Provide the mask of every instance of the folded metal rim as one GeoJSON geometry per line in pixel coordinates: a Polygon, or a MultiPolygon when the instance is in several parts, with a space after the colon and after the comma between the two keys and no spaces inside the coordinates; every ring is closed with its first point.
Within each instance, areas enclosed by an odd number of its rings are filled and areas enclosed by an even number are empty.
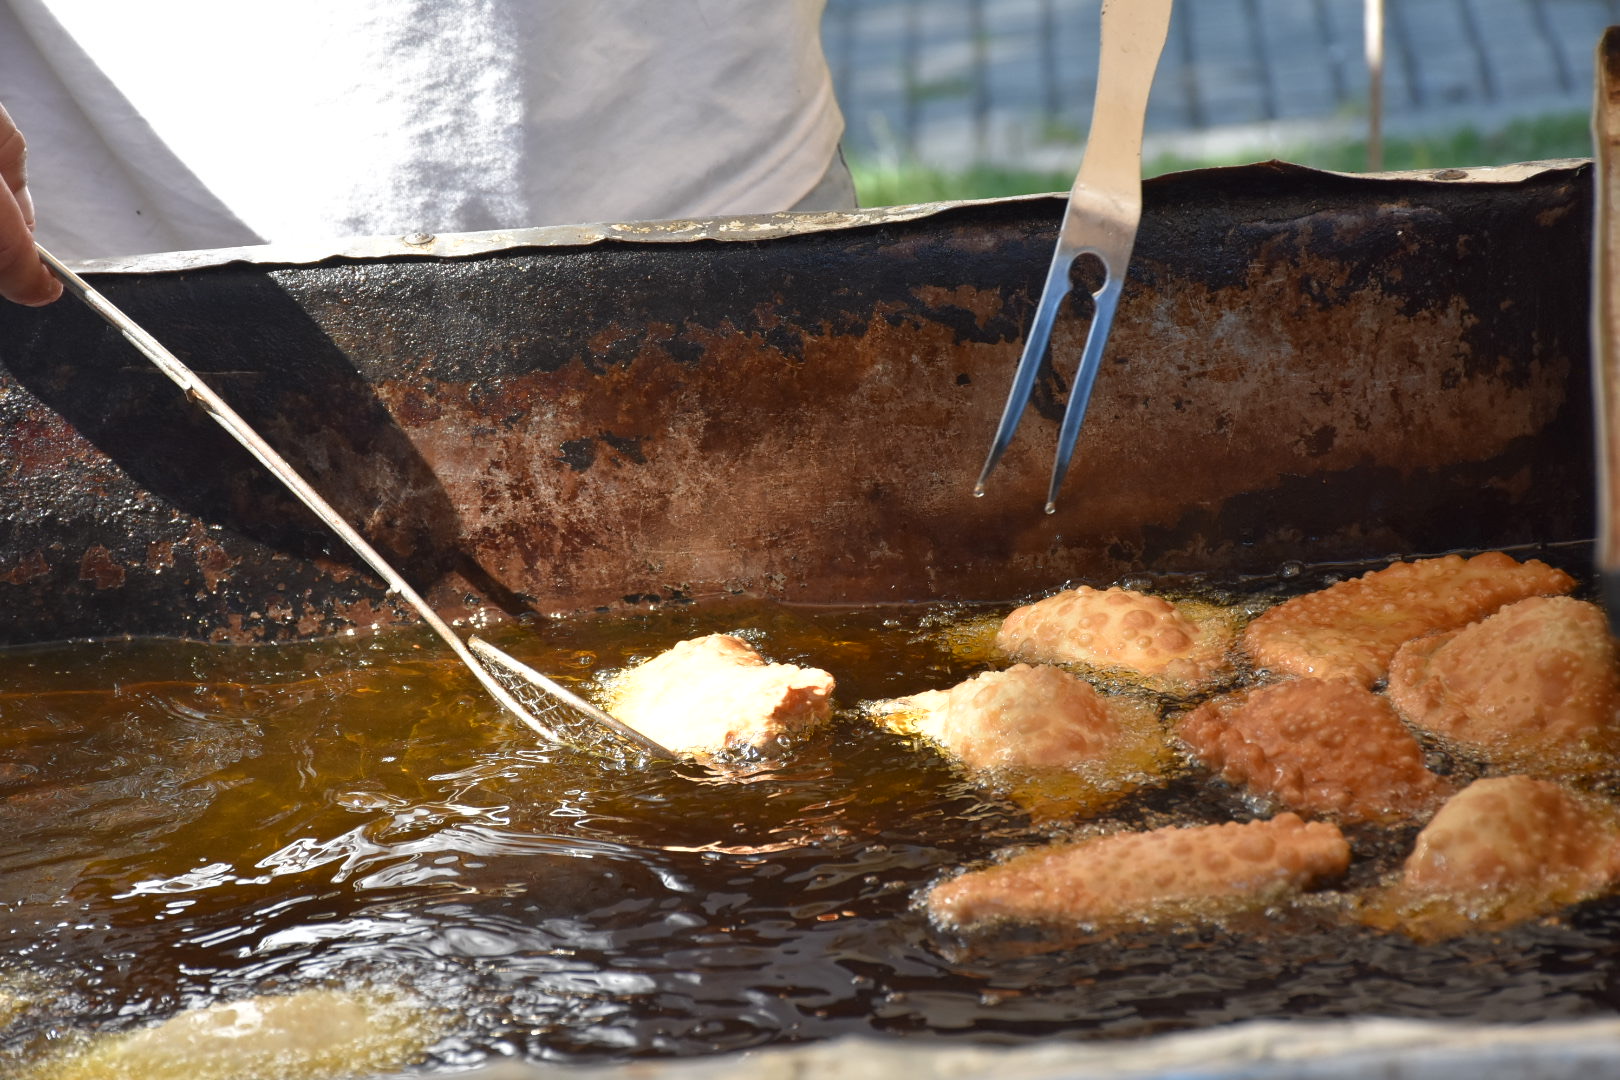
{"type": "MultiPolygon", "coordinates": [[[[405,257],[458,258],[536,247],[576,247],[611,241],[675,243],[703,240],[744,242],[913,221],[965,207],[1067,198],[1067,193],[1059,192],[974,200],[944,201],[843,211],[789,212],[704,219],[574,224],[462,233],[393,235],[282,242],[260,245],[66,261],[78,273],[138,274],[200,269],[237,263],[261,265],[311,265],[334,259],[389,259],[405,257]]],[[[1361,174],[1328,172],[1295,165],[1284,166],[1301,174],[1320,173],[1371,182],[1498,183],[1517,183],[1547,172],[1575,169],[1589,164],[1586,159],[1559,159],[1494,166],[1361,174]]],[[[1276,167],[1279,162],[1172,173],[1144,181],[1144,190],[1191,181],[1202,175],[1276,167]]]]}
{"type": "MultiPolygon", "coordinates": [[[[1525,1025],[1463,1024],[1374,1019],[1326,1023],[1252,1022],[1125,1043],[1051,1043],[1019,1048],[936,1046],[897,1040],[842,1039],[801,1047],[716,1057],[585,1069],[590,1080],[674,1079],[699,1076],[721,1080],[778,1076],[809,1080],[855,1080],[902,1075],[918,1080],[1034,1080],[1193,1080],[1360,1080],[1367,1075],[1428,1080],[1550,1080],[1611,1074],[1620,1061],[1620,1019],[1525,1025]]],[[[559,1075],[555,1066],[504,1062],[453,1074],[459,1080],[532,1080],[559,1075]]],[[[402,1074],[375,1080],[405,1080],[402,1074]]]]}

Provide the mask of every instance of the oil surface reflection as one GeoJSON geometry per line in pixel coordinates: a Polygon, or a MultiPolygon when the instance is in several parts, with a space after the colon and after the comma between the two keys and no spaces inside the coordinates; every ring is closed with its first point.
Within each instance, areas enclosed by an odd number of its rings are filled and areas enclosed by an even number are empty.
{"type": "MultiPolygon", "coordinates": [[[[720,777],[690,765],[629,770],[532,741],[424,636],[408,634],[246,650],[146,641],[44,647],[0,653],[0,998],[0,1071],[10,1073],[74,1043],[206,1004],[312,988],[363,987],[404,995],[440,1019],[426,1061],[456,1065],[502,1055],[571,1061],[705,1053],[848,1034],[931,1035],[1007,1043],[1046,1036],[1127,1037],[1246,1018],[1384,1015],[1518,1021],[1614,1012],[1620,997],[1620,904],[1606,899],[1507,933],[1425,946],[1350,925],[1336,915],[1337,893],[1244,923],[1114,935],[1060,950],[970,949],[936,934],[912,904],[922,886],[1005,845],[1048,836],[1012,803],[967,784],[933,754],[866,721],[855,704],[951,683],[976,669],[941,629],[963,614],[921,609],[815,610],[728,607],[666,611],[612,622],[568,621],[494,634],[495,643],[545,670],[587,679],[696,633],[744,628],[772,658],[816,663],[838,676],[840,712],[830,730],[783,761],[720,777]]],[[[1128,824],[1217,821],[1256,811],[1187,771],[1112,808],[1109,818],[1128,824]]],[[[1399,858],[1399,842],[1352,831],[1358,862],[1344,889],[1367,885],[1399,858]]]]}

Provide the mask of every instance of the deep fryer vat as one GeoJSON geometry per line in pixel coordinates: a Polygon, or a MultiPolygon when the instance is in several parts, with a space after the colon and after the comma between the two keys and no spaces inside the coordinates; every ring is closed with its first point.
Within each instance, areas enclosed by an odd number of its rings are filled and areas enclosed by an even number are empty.
{"type": "MultiPolygon", "coordinates": [[[[756,240],[611,241],[502,249],[463,259],[397,257],[294,265],[228,263],[189,271],[102,276],[96,283],[205,376],[448,614],[468,614],[473,591],[513,611],[563,612],[743,593],[803,603],[1009,599],[1071,579],[1106,582],[1136,572],[1271,572],[1287,560],[1324,561],[1589,538],[1592,512],[1586,281],[1591,208],[1585,169],[1550,169],[1511,183],[1353,179],[1280,165],[1171,176],[1149,183],[1142,234],[1082,452],[1056,515],[1042,514],[1038,475],[1050,456],[1063,373],[1048,373],[1037,387],[1034,417],[985,499],[966,497],[998,410],[1051,241],[1056,204],[1044,198],[964,206],[909,220],[872,219],[756,240]]],[[[0,552],[0,644],[111,634],[162,634],[245,642],[306,637],[406,618],[258,468],[87,313],[67,306],[0,312],[0,552]]],[[[1074,355],[1084,323],[1060,322],[1057,355],[1074,355]]]]}
{"type": "MultiPolygon", "coordinates": [[[[1014,599],[1068,581],[1109,582],[1133,575],[1277,576],[1284,568],[1495,546],[1567,559],[1592,532],[1591,400],[1586,346],[1590,179],[1584,166],[1518,170],[1502,180],[1456,173],[1360,180],[1274,165],[1167,177],[1149,184],[1138,249],[1076,463],[1055,516],[1040,512],[1065,374],[1043,375],[1035,407],[986,499],[968,497],[1037,289],[1061,204],[1045,198],[912,212],[607,231],[603,241],[569,229],[482,241],[445,238],[363,257],[136,262],[95,282],[202,372],[447,612],[479,618],[710,603],[743,595],[806,605],[1014,599]]],[[[312,638],[409,619],[246,459],[84,312],[0,310],[0,643],[133,634],[246,643],[312,638]]],[[[1068,318],[1055,334],[1057,356],[1077,353],[1084,322],[1068,318]]]]}

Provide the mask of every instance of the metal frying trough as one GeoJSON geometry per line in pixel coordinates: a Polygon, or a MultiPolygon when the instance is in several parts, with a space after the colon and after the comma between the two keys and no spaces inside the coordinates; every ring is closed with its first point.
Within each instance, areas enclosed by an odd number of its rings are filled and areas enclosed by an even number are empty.
{"type": "MultiPolygon", "coordinates": [[[[1011,599],[1069,579],[1104,582],[1139,574],[1278,575],[1291,565],[1490,547],[1582,557],[1593,524],[1589,331],[1590,166],[1565,164],[1359,179],[1276,165],[1166,177],[1145,184],[1141,232],[1075,478],[1088,497],[1049,516],[1039,511],[1062,413],[1060,388],[1038,379],[1025,429],[984,500],[964,496],[999,401],[987,393],[1015,359],[1063,203],[1043,198],[911,211],[442,238],[425,245],[364,241],[335,250],[221,252],[100,265],[95,283],[186,356],[209,357],[234,406],[297,466],[331,479],[327,498],[411,574],[435,609],[453,618],[716,604],[738,594],[796,603],[1011,599]]],[[[44,310],[0,309],[0,643],[137,633],[244,643],[311,638],[414,618],[242,453],[85,310],[57,304],[44,310]]],[[[1586,938],[1562,959],[1598,975],[1591,1010],[1610,1008],[1614,951],[1586,938]]],[[[1152,979],[1202,1011],[1206,952],[1197,950],[1152,979]]],[[[1513,1028],[1471,1025],[1501,1048],[1528,1008],[1512,1001],[1513,1028]]],[[[1359,1017],[1336,1026],[1341,1046],[1366,1046],[1359,1017]]],[[[1077,349],[1084,329],[1059,318],[1054,340],[1077,349]]],[[[803,1011],[793,1038],[816,1039],[824,1021],[803,1011]]],[[[877,1060],[862,1046],[833,1045],[842,1063],[877,1060]]],[[[1400,1047],[1438,1047],[1445,1039],[1427,1027],[1400,1047]]],[[[840,921],[810,926],[819,941],[849,932],[840,921]]],[[[971,1056],[973,1035],[956,1029],[949,1050],[971,1056]]],[[[1129,1042],[1147,1055],[1172,1048],[1146,1036],[1129,1042]]],[[[1581,1041],[1563,1026],[1540,1049],[1581,1041]]],[[[1276,1041],[1246,1043],[1256,1067],[1276,1041]]],[[[825,1023],[883,1022],[835,1012],[825,1023]]]]}
{"type": "MultiPolygon", "coordinates": [[[[1060,388],[1038,379],[1025,427],[983,500],[966,496],[1000,405],[994,392],[1015,360],[1064,202],[1056,197],[838,216],[441,238],[427,248],[377,241],[338,250],[251,250],[102,264],[94,283],[181,354],[214,359],[202,372],[294,466],[323,476],[324,496],[413,579],[447,620],[642,608],[744,595],[812,603],[1011,599],[1072,580],[1111,581],[1137,573],[1269,573],[1288,563],[1581,540],[1593,536],[1592,385],[1588,363],[1591,167],[1567,164],[1359,179],[1276,164],[1165,176],[1146,182],[1138,243],[1074,477],[1088,495],[1048,516],[1040,511],[1062,409],[1060,388]]],[[[332,543],[328,532],[86,310],[60,305],[0,313],[0,645],[128,633],[245,643],[317,637],[414,621],[414,614],[332,543]]],[[[1085,329],[1060,317],[1053,338],[1074,350],[1085,329]]]]}
{"type": "Polygon", "coordinates": [[[672,752],[494,646],[475,637],[467,644],[425,602],[409,582],[203,380],[151,335],[49,252],[36,245],[39,255],[72,294],[108,322],[269,471],[386,582],[393,593],[403,598],[446,644],[486,691],[516,718],[547,740],[594,745],[604,735],[665,759],[676,757],[672,752]]]}

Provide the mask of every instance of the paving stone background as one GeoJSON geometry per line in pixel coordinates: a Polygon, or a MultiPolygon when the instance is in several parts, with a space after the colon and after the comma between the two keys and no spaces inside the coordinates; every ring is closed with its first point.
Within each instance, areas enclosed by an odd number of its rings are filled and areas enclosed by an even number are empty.
{"type": "MultiPolygon", "coordinates": [[[[862,156],[908,158],[950,168],[981,161],[1049,167],[1071,165],[1089,122],[1096,69],[1100,0],[829,0],[822,35],[847,123],[845,147],[862,156]]],[[[1363,0],[1177,0],[1147,117],[1148,152],[1214,153],[1229,148],[1277,146],[1323,136],[1356,137],[1366,130],[1367,79],[1363,43],[1363,0]]],[[[1594,50],[1604,27],[1620,23],[1620,0],[1386,0],[1385,131],[1391,134],[1449,129],[1467,125],[1489,131],[1514,119],[1590,109],[1594,50]]]]}

